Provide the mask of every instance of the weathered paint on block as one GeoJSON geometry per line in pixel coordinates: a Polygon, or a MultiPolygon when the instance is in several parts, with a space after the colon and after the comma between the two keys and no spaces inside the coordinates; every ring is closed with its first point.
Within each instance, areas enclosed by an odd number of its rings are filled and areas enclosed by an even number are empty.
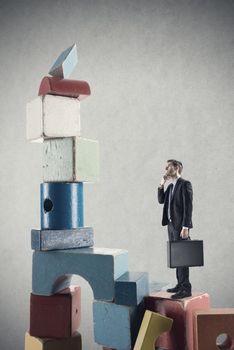
{"type": "Polygon", "coordinates": [[[51,251],[44,252],[36,251],[33,254],[33,263],[32,290],[33,294],[44,295],[51,295],[69,286],[71,277],[73,275],[79,275],[88,281],[93,291],[95,300],[114,300],[114,281],[128,270],[128,252],[125,250],[101,248],[84,248],[82,249],[78,249],[51,251]]]}
{"type": "Polygon", "coordinates": [[[189,350],[193,350],[193,314],[194,310],[199,309],[203,309],[207,310],[210,306],[210,299],[208,293],[193,293],[192,297],[181,299],[175,300],[171,299],[171,294],[163,291],[151,294],[145,298],[145,308],[154,312],[157,312],[161,314],[169,317],[174,320],[172,328],[170,332],[166,332],[159,337],[157,341],[157,346],[163,348],[177,350],[185,349],[189,350]]]}
{"type": "Polygon", "coordinates": [[[53,65],[49,72],[49,74],[55,77],[66,78],[68,78],[73,70],[77,64],[78,60],[77,53],[77,48],[76,44],[74,44],[61,53],[53,65]]]}
{"type": "Polygon", "coordinates": [[[95,301],[93,304],[94,332],[94,338],[97,343],[104,346],[121,350],[129,350],[133,348],[140,326],[143,317],[144,311],[143,305],[142,303],[137,306],[130,306],[118,305],[113,303],[109,303],[102,301],[95,301]]]}
{"type": "Polygon", "coordinates": [[[87,97],[91,94],[90,86],[89,85],[86,81],[82,81],[66,79],[62,79],[54,77],[47,77],[47,76],[42,79],[39,90],[38,95],[41,96],[48,94],[56,95],[61,96],[77,98],[79,100],[81,100],[87,97]]]}
{"type": "Polygon", "coordinates": [[[34,250],[40,250],[44,251],[51,250],[56,250],[76,248],[80,248],[89,247],[93,246],[93,230],[90,226],[71,230],[37,230],[33,229],[31,232],[31,248],[34,250]]]}
{"type": "Polygon", "coordinates": [[[78,350],[82,350],[82,343],[81,334],[77,332],[71,337],[61,339],[41,338],[30,336],[28,332],[26,332],[25,337],[25,350],[78,350]]]}
{"type": "Polygon", "coordinates": [[[45,230],[65,230],[74,229],[84,226],[83,217],[83,183],[59,183],[42,183],[40,187],[41,199],[41,229],[45,230]]]}
{"type": "Polygon", "coordinates": [[[211,350],[215,349],[232,350],[234,347],[234,308],[219,308],[217,309],[213,308],[209,310],[194,310],[194,346],[195,350],[211,350]],[[220,339],[220,342],[217,342],[217,337],[221,335],[228,335],[224,339],[220,339]]]}
{"type": "Polygon", "coordinates": [[[43,139],[50,138],[80,136],[80,103],[78,99],[74,98],[68,98],[60,96],[45,95],[38,97],[32,101],[27,104],[27,130],[26,134],[27,140],[32,141],[43,141],[43,139]]]}
{"type": "Polygon", "coordinates": [[[45,140],[43,144],[43,153],[44,157],[43,162],[43,181],[46,182],[94,182],[98,181],[99,175],[99,145],[98,141],[77,137],[72,138],[65,138],[45,140]]]}
{"type": "Polygon", "coordinates": [[[143,299],[143,298],[149,294],[149,284],[148,273],[144,272],[128,272],[115,281],[115,304],[134,306],[139,304],[143,299]]]}
{"type": "Polygon", "coordinates": [[[81,294],[80,287],[74,286],[65,290],[59,294],[57,294],[50,296],[42,296],[31,294],[30,311],[30,329],[29,331],[30,335],[37,337],[60,338],[70,337],[76,332],[80,325],[81,309],[81,294]]]}
{"type": "Polygon", "coordinates": [[[152,349],[153,350],[155,347],[155,341],[158,337],[161,334],[166,331],[170,331],[173,321],[172,319],[150,311],[146,310],[144,316],[139,332],[134,348],[134,350],[148,350],[152,349]]]}

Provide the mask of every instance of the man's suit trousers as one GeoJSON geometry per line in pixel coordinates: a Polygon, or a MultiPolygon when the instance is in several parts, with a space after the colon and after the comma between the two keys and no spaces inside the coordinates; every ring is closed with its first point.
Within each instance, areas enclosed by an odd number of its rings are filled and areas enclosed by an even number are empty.
{"type": "MultiPolygon", "coordinates": [[[[176,270],[177,283],[181,289],[185,289],[186,291],[191,292],[191,287],[192,289],[189,279],[189,268],[187,267],[177,267],[176,270]]],[[[169,241],[175,241],[182,240],[181,236],[180,238],[180,234],[182,227],[180,230],[176,230],[173,225],[172,222],[169,222],[168,227],[168,237],[169,241]]],[[[189,237],[185,240],[190,240],[190,237],[189,237]]]]}

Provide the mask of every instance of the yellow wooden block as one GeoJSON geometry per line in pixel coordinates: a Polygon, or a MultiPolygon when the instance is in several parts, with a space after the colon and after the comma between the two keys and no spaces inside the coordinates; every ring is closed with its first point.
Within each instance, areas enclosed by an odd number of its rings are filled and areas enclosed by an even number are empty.
{"type": "Polygon", "coordinates": [[[146,309],[141,325],[136,342],[134,348],[134,350],[154,350],[155,348],[155,342],[159,335],[162,333],[171,329],[173,321],[172,319],[150,311],[146,309]]]}
{"type": "Polygon", "coordinates": [[[30,336],[28,332],[26,332],[25,337],[25,350],[43,350],[43,339],[38,338],[31,336],[30,336]]]}
{"type": "Polygon", "coordinates": [[[69,350],[80,350],[82,349],[82,345],[81,334],[77,332],[71,337],[58,339],[56,338],[39,338],[32,336],[27,332],[26,331],[25,338],[25,350],[69,350]]]}

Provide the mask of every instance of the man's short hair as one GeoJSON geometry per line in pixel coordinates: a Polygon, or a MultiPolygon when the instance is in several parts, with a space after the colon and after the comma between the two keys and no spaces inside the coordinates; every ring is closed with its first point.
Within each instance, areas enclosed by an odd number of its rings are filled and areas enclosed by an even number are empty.
{"type": "Polygon", "coordinates": [[[173,166],[177,168],[178,168],[179,174],[181,174],[183,169],[183,167],[182,162],[179,161],[174,159],[171,159],[167,160],[168,163],[172,163],[173,166]]]}

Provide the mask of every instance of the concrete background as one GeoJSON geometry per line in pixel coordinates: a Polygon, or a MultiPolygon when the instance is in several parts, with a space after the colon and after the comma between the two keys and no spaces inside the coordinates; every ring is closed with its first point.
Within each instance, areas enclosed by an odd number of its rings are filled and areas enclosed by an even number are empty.
{"type": "MultiPolygon", "coordinates": [[[[175,283],[174,270],[168,270],[166,262],[166,229],[161,226],[162,207],[156,202],[156,190],[168,158],[177,158],[185,164],[183,177],[191,180],[194,190],[194,227],[191,237],[205,239],[205,268],[192,268],[191,277],[194,290],[209,292],[214,307],[234,307],[234,284],[233,271],[234,225],[233,220],[234,198],[233,184],[234,164],[233,158],[234,140],[233,56],[234,52],[234,2],[230,0],[176,0],[129,0],[7,1],[0,2],[1,93],[0,98],[0,202],[1,218],[0,279],[0,350],[24,349],[24,332],[28,329],[29,309],[29,297],[31,289],[31,264],[30,229],[39,227],[39,185],[42,180],[41,162],[42,146],[27,143],[25,139],[25,104],[36,97],[41,79],[48,71],[58,54],[74,42],[78,45],[79,63],[70,78],[86,80],[91,84],[92,96],[81,103],[82,136],[99,140],[101,153],[101,175],[99,184],[85,186],[85,223],[94,227],[96,246],[103,247],[123,248],[129,250],[129,266],[131,271],[149,271],[151,281],[175,283]]],[[[84,349],[102,349],[94,343],[92,336],[92,291],[87,282],[76,276],[73,281],[82,285],[82,332],[84,349]]]]}

